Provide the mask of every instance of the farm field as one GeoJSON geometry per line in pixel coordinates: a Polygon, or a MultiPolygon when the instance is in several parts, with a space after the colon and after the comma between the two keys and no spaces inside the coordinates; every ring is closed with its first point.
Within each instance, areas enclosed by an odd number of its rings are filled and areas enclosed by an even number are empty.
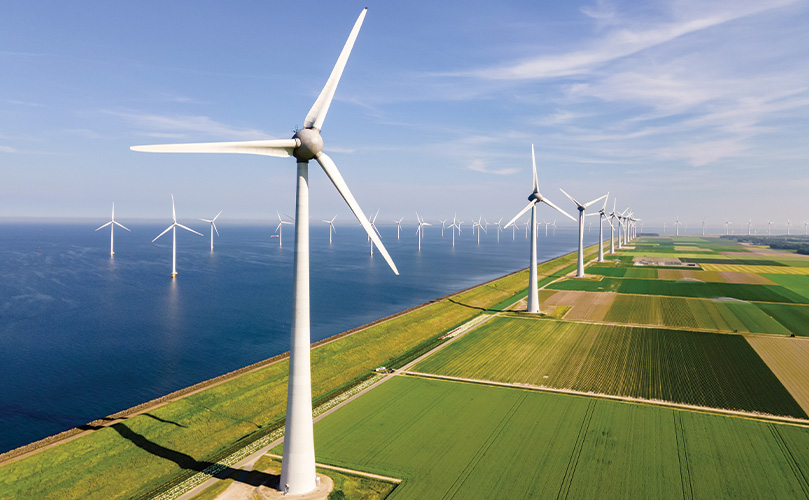
{"type": "Polygon", "coordinates": [[[325,418],[314,427],[318,461],[403,478],[389,499],[555,498],[806,498],[809,467],[809,429],[671,409],[580,397],[399,376],[325,418]]]}
{"type": "Polygon", "coordinates": [[[805,297],[809,300],[809,276],[805,275],[770,274],[765,274],[764,277],[776,283],[781,286],[801,295],[805,297]]]}
{"type": "Polygon", "coordinates": [[[668,330],[663,329],[590,324],[514,317],[492,320],[414,366],[411,371],[479,380],[521,384],[708,407],[807,418],[805,412],[742,336],[668,330]]]}
{"type": "Polygon", "coordinates": [[[784,287],[775,285],[757,285],[738,283],[712,283],[689,281],[667,281],[659,280],[605,277],[599,280],[566,279],[548,285],[548,289],[611,292],[631,294],[654,295],[700,298],[719,298],[726,297],[740,300],[785,303],[809,303],[806,298],[784,287]]]}
{"type": "Polygon", "coordinates": [[[706,263],[700,263],[701,267],[707,271],[728,272],[750,273],[771,274],[800,275],[809,275],[809,267],[797,267],[782,265],[741,264],[728,264],[706,263]]]}
{"type": "Polygon", "coordinates": [[[809,372],[806,368],[806,361],[809,357],[809,340],[785,338],[780,338],[757,336],[750,336],[747,340],[772,371],[789,391],[805,411],[809,413],[809,372]]]}
{"type": "Polygon", "coordinates": [[[798,336],[809,336],[809,306],[782,304],[756,303],[756,307],[775,319],[780,323],[788,330],[798,336]]]}

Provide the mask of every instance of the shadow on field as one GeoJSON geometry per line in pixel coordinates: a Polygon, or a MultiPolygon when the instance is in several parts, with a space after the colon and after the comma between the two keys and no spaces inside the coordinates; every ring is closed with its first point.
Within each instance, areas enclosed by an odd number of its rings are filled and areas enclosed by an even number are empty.
{"type": "MultiPolygon", "coordinates": [[[[184,453],[157,444],[130,429],[124,423],[117,423],[110,426],[124,438],[128,440],[138,447],[154,455],[173,462],[183,469],[199,472],[203,471],[215,463],[204,461],[199,461],[184,453]]],[[[265,485],[275,489],[278,485],[280,476],[258,471],[247,471],[226,467],[214,476],[221,479],[230,477],[237,481],[253,486],[265,485]]]]}
{"type": "Polygon", "coordinates": [[[470,304],[465,304],[456,300],[449,298],[448,301],[454,304],[462,306],[468,308],[483,311],[487,311],[488,309],[482,307],[469,305],[470,304]]]}

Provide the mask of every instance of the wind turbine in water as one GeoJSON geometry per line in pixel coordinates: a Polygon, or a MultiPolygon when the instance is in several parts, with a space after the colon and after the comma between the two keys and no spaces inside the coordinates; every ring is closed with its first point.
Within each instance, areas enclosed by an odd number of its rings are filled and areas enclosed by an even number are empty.
{"type": "Polygon", "coordinates": [[[295,254],[293,280],[293,313],[289,367],[290,366],[284,446],[279,488],[287,494],[300,494],[312,491],[316,486],[315,459],[313,434],[310,357],[309,213],[309,192],[308,169],[310,160],[316,160],[350,208],[395,274],[398,270],[331,158],[322,151],[323,143],[320,132],[337,86],[367,11],[365,8],[359,16],[327,82],[305,119],[303,129],[297,131],[291,139],[218,143],[147,146],[131,148],[137,151],[164,152],[236,153],[283,157],[295,156],[297,162],[297,183],[295,229],[295,254]]]}
{"type": "Polygon", "coordinates": [[[111,220],[98,228],[95,231],[102,229],[105,227],[110,226],[111,228],[110,253],[111,258],[114,254],[114,226],[118,226],[126,230],[131,232],[131,230],[114,220],[114,201],[112,207],[112,213],[111,220]]]}
{"type": "Polygon", "coordinates": [[[394,220],[393,222],[397,224],[397,240],[401,239],[400,238],[400,236],[401,222],[402,222],[404,217],[402,217],[398,220],[394,220]]]}
{"type": "MultiPolygon", "coordinates": [[[[377,218],[379,213],[379,209],[378,209],[374,216],[370,221],[370,225],[372,229],[376,234],[381,236],[378,230],[375,225],[375,221],[377,218]]],[[[369,235],[368,240],[370,248],[370,255],[373,256],[373,250],[374,244],[369,235]]]]}
{"type": "Polygon", "coordinates": [[[277,214],[279,222],[278,226],[276,228],[277,237],[279,238],[279,247],[282,247],[282,243],[283,225],[289,225],[293,224],[294,220],[291,216],[285,215],[291,221],[285,221],[277,210],[277,214]]]}
{"type": "Polygon", "coordinates": [[[203,237],[204,235],[177,222],[176,217],[176,213],[174,199],[172,193],[171,197],[172,201],[172,211],[173,223],[155,238],[151,241],[154,242],[159,238],[170,230],[172,230],[173,238],[172,267],[172,278],[175,278],[177,274],[176,267],[176,228],[179,227],[203,237]]]}
{"type": "Polygon", "coordinates": [[[461,229],[460,224],[464,221],[458,221],[456,215],[454,215],[453,219],[453,223],[447,228],[450,228],[452,233],[452,245],[454,248],[455,244],[455,233],[454,229],[458,229],[458,235],[460,236],[461,229]]]}
{"type": "Polygon", "coordinates": [[[432,225],[424,221],[424,219],[420,217],[417,212],[417,218],[418,224],[417,228],[418,242],[418,251],[422,250],[421,249],[421,241],[423,237],[424,226],[432,225]]]}
{"type": "Polygon", "coordinates": [[[208,219],[200,218],[199,220],[210,223],[211,227],[211,235],[210,250],[213,251],[214,249],[213,239],[214,231],[218,237],[219,235],[218,230],[215,225],[215,221],[221,214],[223,210],[219,210],[221,211],[212,219],[208,219]]]}
{"type": "Polygon", "coordinates": [[[336,228],[335,228],[333,223],[336,218],[337,214],[330,220],[322,220],[322,222],[327,223],[329,227],[329,243],[332,244],[332,232],[336,232],[336,228]]]}
{"type": "Polygon", "coordinates": [[[607,194],[604,195],[589,202],[583,204],[577,201],[570,195],[560,188],[560,191],[567,197],[576,204],[579,214],[578,252],[577,277],[584,277],[583,250],[583,238],[584,220],[586,208],[595,203],[607,197],[607,194]]]}
{"type": "Polygon", "coordinates": [[[444,236],[444,233],[445,225],[447,221],[447,219],[442,219],[444,220],[440,220],[440,221],[442,225],[442,231],[441,235],[443,239],[444,236]]]}
{"type": "Polygon", "coordinates": [[[539,306],[537,276],[537,232],[536,205],[540,203],[544,203],[566,216],[575,221],[575,219],[550,201],[542,196],[538,189],[538,182],[535,159],[534,148],[533,143],[531,149],[532,153],[533,181],[533,192],[528,196],[529,204],[523,209],[510,221],[506,224],[505,229],[513,224],[527,211],[531,211],[530,223],[531,229],[529,275],[529,288],[526,311],[530,313],[539,313],[539,306]]]}

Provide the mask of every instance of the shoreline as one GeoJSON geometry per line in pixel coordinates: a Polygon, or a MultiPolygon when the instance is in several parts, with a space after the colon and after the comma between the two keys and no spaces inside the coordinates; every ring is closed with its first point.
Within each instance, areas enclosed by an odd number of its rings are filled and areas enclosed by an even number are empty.
{"type": "MultiPolygon", "coordinates": [[[[0,453],[0,465],[4,465],[33,455],[43,450],[71,440],[129,418],[146,412],[195,393],[215,386],[247,373],[255,371],[281,361],[289,357],[289,350],[277,355],[177,390],[159,397],[94,420],[13,449],[0,453]]],[[[408,308],[370,322],[330,336],[310,344],[310,349],[314,349],[377,325],[433,304],[511,276],[528,271],[527,267],[508,273],[408,308]]],[[[538,267],[577,251],[573,251],[537,263],[538,267]]]]}

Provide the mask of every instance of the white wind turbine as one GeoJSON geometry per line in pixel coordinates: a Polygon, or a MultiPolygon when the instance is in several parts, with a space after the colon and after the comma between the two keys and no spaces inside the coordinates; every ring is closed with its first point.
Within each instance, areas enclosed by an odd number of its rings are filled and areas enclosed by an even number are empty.
{"type": "Polygon", "coordinates": [[[579,211],[579,220],[578,249],[577,277],[584,277],[583,252],[583,235],[585,211],[587,207],[607,197],[607,194],[604,195],[584,204],[577,201],[566,192],[560,188],[560,189],[569,199],[575,203],[579,211]]]}
{"type": "Polygon", "coordinates": [[[619,236],[620,234],[620,222],[619,215],[616,211],[617,200],[614,198],[614,202],[613,209],[609,216],[610,219],[614,219],[610,223],[611,232],[610,241],[610,254],[615,254],[615,232],[614,221],[619,221],[619,236]]]}
{"type": "Polygon", "coordinates": [[[494,227],[495,225],[497,229],[497,241],[499,244],[499,234],[502,229],[501,224],[502,220],[502,216],[496,223],[493,223],[494,227]]]}
{"type": "Polygon", "coordinates": [[[481,224],[482,216],[476,221],[472,220],[473,226],[473,234],[474,232],[475,227],[477,227],[477,243],[479,246],[480,240],[480,232],[483,228],[485,232],[485,227],[481,224]]]}
{"type": "Polygon", "coordinates": [[[172,211],[173,223],[155,238],[151,241],[154,242],[159,238],[170,230],[172,230],[173,236],[172,270],[171,278],[175,278],[177,274],[176,267],[176,228],[179,227],[199,235],[204,237],[204,235],[177,222],[173,194],[171,195],[172,201],[172,211]]]}
{"type": "Polygon", "coordinates": [[[289,379],[283,460],[279,486],[286,494],[300,494],[315,490],[316,482],[312,411],[310,356],[309,239],[309,190],[308,173],[309,161],[313,159],[317,161],[375,244],[395,274],[399,272],[331,158],[322,151],[323,142],[320,133],[337,86],[366,13],[365,8],[359,16],[325,86],[304,120],[304,128],[296,132],[291,139],[218,143],[149,146],[132,148],[139,151],[164,152],[237,153],[284,157],[294,156],[297,161],[297,193],[296,197],[294,285],[289,379]]]}
{"type": "Polygon", "coordinates": [[[528,239],[528,229],[530,222],[531,221],[526,221],[524,222],[525,232],[525,239],[528,239]]]}
{"type": "Polygon", "coordinates": [[[417,225],[418,245],[418,251],[422,250],[421,249],[421,241],[423,237],[424,227],[432,224],[425,222],[423,218],[420,217],[418,213],[416,213],[417,215],[418,227],[417,225]]]}
{"type": "Polygon", "coordinates": [[[787,235],[790,235],[790,229],[791,223],[789,219],[788,218],[786,226],[787,230],[787,235]]]}
{"type": "Polygon", "coordinates": [[[679,227],[681,223],[680,222],[678,216],[675,221],[675,235],[678,236],[679,236],[679,227]]]}
{"type": "Polygon", "coordinates": [[[705,234],[705,216],[702,221],[702,236],[706,235],[705,234]]]}
{"type": "Polygon", "coordinates": [[[769,237],[770,234],[771,227],[772,223],[773,222],[768,220],[768,228],[767,233],[769,237]]]}
{"type": "Polygon", "coordinates": [[[752,221],[753,220],[749,219],[747,225],[747,235],[749,236],[751,235],[751,231],[752,221]]]}
{"type": "Polygon", "coordinates": [[[126,230],[131,232],[131,230],[114,220],[114,201],[112,207],[112,213],[111,220],[98,228],[94,231],[97,231],[107,226],[111,226],[110,254],[111,258],[114,254],[114,226],[118,226],[126,230]]]}
{"type": "Polygon", "coordinates": [[[212,251],[214,250],[213,239],[214,231],[218,237],[219,235],[218,230],[215,225],[215,221],[221,214],[223,210],[219,210],[221,211],[212,219],[208,219],[200,218],[199,220],[210,223],[211,227],[211,235],[210,250],[212,251]]]}
{"type": "MultiPolygon", "coordinates": [[[[381,236],[381,235],[375,225],[375,220],[376,220],[379,213],[379,208],[376,213],[372,219],[370,219],[370,225],[372,229],[376,234],[381,236]]],[[[370,255],[373,256],[373,251],[374,243],[371,239],[369,235],[367,240],[368,240],[370,248],[370,255]]]]}
{"type": "Polygon", "coordinates": [[[402,222],[404,217],[402,217],[398,220],[394,220],[393,222],[397,224],[397,240],[401,239],[400,238],[400,236],[401,222],[402,222]]]}
{"type": "Polygon", "coordinates": [[[289,225],[293,224],[294,219],[286,214],[285,216],[291,220],[285,222],[278,211],[276,211],[278,217],[279,223],[276,229],[277,236],[279,239],[279,247],[282,247],[282,243],[283,225],[289,225]]]}
{"type": "Polygon", "coordinates": [[[336,228],[335,228],[333,223],[336,218],[337,214],[330,220],[322,220],[322,222],[327,223],[329,227],[329,243],[332,244],[332,232],[336,232],[336,228]]]}
{"type": "Polygon", "coordinates": [[[454,229],[458,229],[458,234],[460,237],[461,229],[461,225],[463,221],[459,221],[458,222],[456,214],[453,217],[453,223],[449,226],[447,226],[451,229],[452,233],[452,245],[454,248],[455,242],[455,233],[454,229]]]}
{"type": "Polygon", "coordinates": [[[724,224],[726,231],[726,235],[730,234],[729,233],[729,227],[732,223],[728,220],[726,219],[725,223],[724,224]]]}
{"type": "Polygon", "coordinates": [[[603,222],[606,218],[608,223],[609,223],[606,212],[607,199],[609,192],[608,193],[604,200],[604,203],[601,209],[596,213],[599,217],[599,241],[598,262],[604,262],[603,235],[603,222]]]}
{"type": "Polygon", "coordinates": [[[440,221],[442,225],[442,232],[441,234],[443,239],[444,233],[445,225],[447,221],[447,219],[442,219],[444,220],[440,220],[440,221]]]}
{"type": "Polygon", "coordinates": [[[575,219],[550,201],[542,196],[538,189],[538,182],[533,144],[532,143],[533,190],[528,198],[529,202],[527,206],[523,209],[510,221],[504,226],[507,228],[513,224],[526,212],[530,210],[531,214],[530,222],[531,232],[529,275],[529,290],[527,300],[527,312],[532,313],[539,313],[539,306],[537,276],[537,246],[536,205],[540,203],[544,203],[558,211],[573,220],[575,219]]]}
{"type": "Polygon", "coordinates": [[[805,231],[805,235],[809,234],[809,222],[805,221],[804,223],[805,231]]]}

